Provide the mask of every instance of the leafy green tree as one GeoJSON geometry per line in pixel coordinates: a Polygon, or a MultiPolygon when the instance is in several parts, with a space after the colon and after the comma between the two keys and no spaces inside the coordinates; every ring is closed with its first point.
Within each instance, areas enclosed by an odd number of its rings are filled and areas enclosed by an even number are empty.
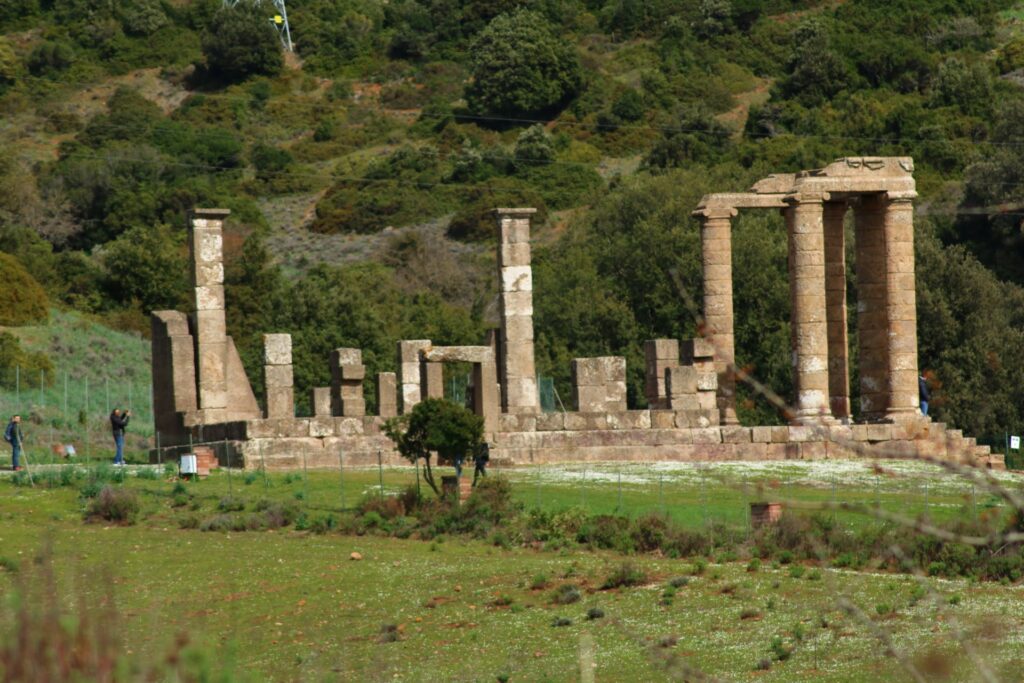
{"type": "Polygon", "coordinates": [[[410,413],[390,419],[384,424],[384,433],[394,442],[399,453],[413,464],[423,461],[424,469],[424,479],[435,493],[440,495],[440,491],[434,478],[431,463],[432,452],[438,453],[438,465],[452,463],[457,459],[466,459],[483,443],[483,418],[464,407],[443,399],[428,398],[416,405],[410,413]]]}
{"type": "Polygon", "coordinates": [[[545,115],[557,111],[579,92],[582,82],[581,68],[573,45],[556,35],[542,16],[533,12],[521,10],[496,17],[479,35],[472,45],[472,80],[465,92],[470,109],[479,114],[520,117],[545,115]]]}
{"type": "Polygon", "coordinates": [[[796,99],[805,104],[816,105],[832,97],[846,87],[849,77],[848,71],[842,57],[833,50],[827,25],[819,17],[812,17],[801,22],[791,35],[792,52],[789,59],[787,76],[781,81],[779,88],[786,97],[796,99]]]}
{"type": "Polygon", "coordinates": [[[40,352],[28,352],[22,348],[17,337],[8,332],[0,332],[0,386],[13,391],[19,381],[19,373],[23,391],[27,378],[31,378],[35,381],[45,377],[45,384],[53,385],[55,374],[53,363],[47,354],[40,352]]]}
{"type": "Polygon", "coordinates": [[[10,85],[14,84],[17,78],[18,66],[18,60],[13,48],[8,40],[4,38],[0,38],[0,92],[10,85]]]}
{"type": "Polygon", "coordinates": [[[640,120],[643,116],[646,109],[643,97],[635,90],[631,88],[622,93],[612,106],[611,113],[622,121],[633,122],[640,120]]]}
{"type": "Polygon", "coordinates": [[[226,82],[238,82],[254,75],[273,75],[279,72],[283,66],[283,59],[279,37],[268,20],[267,11],[263,8],[245,3],[240,3],[232,8],[223,8],[215,14],[202,40],[202,51],[211,76],[226,82]]]}
{"type": "Polygon", "coordinates": [[[660,169],[684,167],[697,163],[707,164],[715,162],[729,154],[732,148],[730,131],[707,111],[701,107],[686,109],[680,116],[677,125],[665,129],[660,140],[653,147],[644,162],[647,167],[660,169]]]}
{"type": "Polygon", "coordinates": [[[22,266],[13,256],[0,252],[0,282],[4,283],[0,291],[0,325],[17,326],[46,322],[48,318],[48,300],[45,290],[22,266]]]}
{"type": "Polygon", "coordinates": [[[109,298],[123,305],[136,303],[144,314],[157,310],[180,307],[185,303],[188,291],[188,265],[183,252],[182,235],[174,232],[166,225],[152,227],[135,227],[128,230],[108,245],[103,257],[103,262],[107,271],[105,289],[109,298]]]}
{"type": "Polygon", "coordinates": [[[46,41],[33,48],[26,60],[26,64],[30,72],[36,76],[43,76],[68,69],[74,61],[75,55],[71,47],[63,42],[46,41]]]}

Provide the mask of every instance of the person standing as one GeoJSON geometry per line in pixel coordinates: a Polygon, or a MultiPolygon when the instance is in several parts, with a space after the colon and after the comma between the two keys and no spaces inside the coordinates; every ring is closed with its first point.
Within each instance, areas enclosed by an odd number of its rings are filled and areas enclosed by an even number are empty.
{"type": "Polygon", "coordinates": [[[4,440],[11,444],[12,450],[12,471],[19,471],[23,468],[20,465],[20,457],[23,446],[23,434],[21,428],[21,419],[20,415],[13,415],[4,432],[4,440]]]}
{"type": "Polygon", "coordinates": [[[127,426],[131,415],[130,411],[121,411],[120,408],[115,407],[110,416],[111,427],[116,449],[114,465],[124,465],[124,459],[123,455],[125,434],[125,430],[127,426]]]}
{"type": "Polygon", "coordinates": [[[489,443],[483,442],[474,454],[474,472],[473,485],[476,485],[479,477],[486,477],[486,467],[489,460],[489,443]]]}
{"type": "Polygon", "coordinates": [[[923,374],[919,376],[919,402],[922,415],[927,416],[929,408],[930,394],[925,376],[923,374]]]}

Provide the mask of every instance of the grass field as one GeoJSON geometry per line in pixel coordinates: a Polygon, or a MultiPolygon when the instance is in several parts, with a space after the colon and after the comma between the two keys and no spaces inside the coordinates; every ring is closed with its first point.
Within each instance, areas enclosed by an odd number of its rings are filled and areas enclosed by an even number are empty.
{"type": "MultiPolygon", "coordinates": [[[[126,527],[82,523],[78,489],[0,485],[0,567],[8,630],[13,585],[32,574],[32,556],[50,543],[61,601],[70,613],[79,600],[94,605],[111,591],[120,614],[117,627],[127,659],[144,663],[162,658],[179,632],[186,631],[213,668],[245,680],[435,680],[482,681],[675,680],[683,667],[692,666],[724,680],[807,681],[910,680],[878,636],[935,680],[970,680],[973,670],[960,638],[1004,680],[1016,680],[1024,663],[1024,594],[1019,586],[766,563],[750,572],[745,561],[712,556],[702,571],[697,558],[632,557],[570,548],[559,550],[507,549],[454,537],[425,541],[292,531],[224,533],[179,529],[183,514],[213,514],[220,499],[245,500],[248,510],[260,498],[296,501],[312,514],[329,514],[369,496],[392,494],[416,479],[409,468],[275,474],[222,472],[187,486],[194,502],[184,509],[171,507],[171,482],[140,477],[134,467],[119,485],[139,491],[143,507],[142,522],[126,527]],[[640,585],[601,591],[604,579],[627,559],[646,575],[640,585]],[[581,599],[566,605],[554,604],[553,593],[563,585],[576,586],[581,599]],[[688,577],[671,598],[664,597],[669,581],[688,577]],[[604,618],[586,620],[590,608],[602,609],[604,618]],[[772,663],[770,670],[755,671],[761,659],[772,663]],[[559,616],[572,621],[568,626],[551,625],[559,616]],[[593,679],[580,675],[592,666],[593,679]]],[[[589,465],[519,469],[491,474],[509,477],[520,500],[554,510],[581,506],[590,511],[662,512],[697,528],[711,520],[744,526],[746,501],[770,497],[808,503],[831,499],[879,503],[883,509],[950,518],[993,506],[987,497],[923,464],[901,463],[888,475],[877,476],[861,463],[717,463],[706,467],[589,465]]],[[[857,515],[839,512],[840,523],[869,524],[857,515]]],[[[1020,477],[1001,474],[1002,484],[1020,489],[1020,477]]]]}

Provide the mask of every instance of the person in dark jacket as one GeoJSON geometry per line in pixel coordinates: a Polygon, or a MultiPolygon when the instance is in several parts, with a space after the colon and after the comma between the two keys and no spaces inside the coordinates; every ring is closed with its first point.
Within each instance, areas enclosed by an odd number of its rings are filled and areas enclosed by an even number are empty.
{"type": "Polygon", "coordinates": [[[131,411],[121,411],[120,408],[115,408],[110,415],[110,419],[115,446],[116,450],[114,462],[115,465],[124,465],[124,459],[123,455],[125,434],[125,430],[127,426],[131,415],[131,411]]]}
{"type": "Polygon", "coordinates": [[[21,419],[20,415],[13,415],[4,432],[4,440],[11,444],[12,450],[12,469],[19,472],[22,468],[20,465],[20,457],[23,446],[24,437],[21,428],[21,419]]]}
{"type": "Polygon", "coordinates": [[[473,485],[475,486],[479,477],[486,477],[486,466],[489,461],[489,443],[483,442],[474,454],[474,474],[473,485]]]}
{"type": "Polygon", "coordinates": [[[930,394],[925,376],[922,374],[919,378],[919,402],[922,415],[927,416],[929,407],[930,394]]]}

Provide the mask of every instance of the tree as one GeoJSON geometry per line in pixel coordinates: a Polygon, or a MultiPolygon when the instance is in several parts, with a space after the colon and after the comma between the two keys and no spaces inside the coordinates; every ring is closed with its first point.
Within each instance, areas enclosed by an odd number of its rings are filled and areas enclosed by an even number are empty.
{"type": "Polygon", "coordinates": [[[552,113],[566,104],[580,89],[582,82],[581,68],[576,53],[570,43],[555,35],[543,17],[533,12],[521,10],[497,17],[479,35],[470,49],[473,55],[472,82],[467,86],[466,95],[470,109],[481,114],[516,116],[537,116],[552,113]]]}
{"type": "Polygon", "coordinates": [[[400,454],[415,465],[421,459],[424,464],[424,478],[436,494],[441,495],[434,478],[430,462],[433,451],[438,454],[438,464],[447,464],[468,456],[481,446],[483,439],[483,418],[464,407],[443,399],[429,398],[416,405],[410,413],[390,419],[384,425],[385,434],[394,442],[400,454]]]}
{"type": "Polygon", "coordinates": [[[168,226],[161,225],[154,227],[133,227],[109,244],[103,258],[107,273],[105,287],[110,298],[122,304],[138,303],[143,313],[169,308],[175,308],[185,303],[188,287],[187,274],[188,270],[182,251],[181,235],[173,233],[168,226]]]}
{"type": "Polygon", "coordinates": [[[45,291],[40,285],[21,265],[13,256],[0,252],[0,282],[4,283],[0,291],[0,325],[18,326],[47,321],[48,316],[48,299],[45,291]]]}
{"type": "Polygon", "coordinates": [[[279,38],[268,20],[266,10],[243,3],[233,8],[224,8],[217,12],[202,39],[202,49],[210,74],[215,78],[230,82],[239,82],[252,75],[273,75],[279,72],[284,64],[279,38]]]}

